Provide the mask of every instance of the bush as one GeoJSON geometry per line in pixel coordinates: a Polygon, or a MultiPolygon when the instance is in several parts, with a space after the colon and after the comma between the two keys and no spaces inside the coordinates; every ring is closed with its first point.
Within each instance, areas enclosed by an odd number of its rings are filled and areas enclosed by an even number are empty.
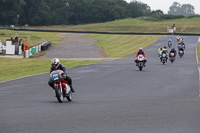
{"type": "Polygon", "coordinates": [[[189,16],[186,18],[191,18],[200,17],[200,15],[191,15],[193,16],[189,16]]]}
{"type": "Polygon", "coordinates": [[[160,15],[159,18],[163,20],[174,19],[178,19],[185,18],[185,16],[183,15],[160,15]]]}
{"type": "Polygon", "coordinates": [[[174,15],[160,14],[154,14],[150,16],[141,17],[142,20],[149,21],[162,21],[172,19],[178,19],[185,18],[185,16],[181,15],[174,15]]]}

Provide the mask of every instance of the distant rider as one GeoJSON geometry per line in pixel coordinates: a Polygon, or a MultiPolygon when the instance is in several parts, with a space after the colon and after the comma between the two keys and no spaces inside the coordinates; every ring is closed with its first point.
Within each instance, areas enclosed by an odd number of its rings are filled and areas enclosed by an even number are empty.
{"type": "Polygon", "coordinates": [[[164,46],[163,49],[164,50],[168,53],[168,51],[167,46],[164,46]]]}
{"type": "MultiPolygon", "coordinates": [[[[53,60],[52,58],[51,64],[50,73],[55,70],[62,70],[64,73],[62,76],[64,80],[68,81],[69,82],[69,86],[70,86],[72,92],[75,92],[74,88],[72,86],[72,79],[67,75],[65,66],[62,64],[60,64],[60,62],[58,58],[54,58],[53,60]]],[[[50,81],[48,82],[49,86],[51,86],[54,90],[54,86],[52,82],[50,81]]]]}
{"type": "Polygon", "coordinates": [[[174,56],[175,58],[177,53],[175,49],[175,48],[172,48],[169,53],[169,58],[172,52],[173,54],[174,52],[174,56]]]}
{"type": "Polygon", "coordinates": [[[178,46],[178,50],[180,50],[181,47],[184,51],[185,48],[185,45],[183,41],[182,43],[180,42],[179,41],[177,48],[178,46]]]}
{"type": "Polygon", "coordinates": [[[162,49],[164,48],[160,47],[158,50],[158,56],[160,57],[162,53],[162,49]]]}
{"type": "MultiPolygon", "coordinates": [[[[168,59],[167,53],[168,53],[166,49],[164,47],[161,53],[161,55],[166,54],[166,63],[168,59]]],[[[160,60],[162,63],[162,56],[160,56],[160,60]]]]}
{"type": "Polygon", "coordinates": [[[183,51],[184,54],[184,48],[185,50],[184,45],[180,45],[182,44],[178,45],[178,51],[183,51]]]}
{"type": "Polygon", "coordinates": [[[183,42],[184,41],[183,38],[180,38],[180,42],[183,42]]]}
{"type": "Polygon", "coordinates": [[[172,42],[171,39],[169,39],[168,44],[169,48],[170,47],[172,46],[172,42]]]}
{"type": "Polygon", "coordinates": [[[136,55],[136,60],[135,58],[136,65],[137,67],[138,61],[137,59],[138,55],[142,54],[144,57],[144,68],[145,66],[146,61],[147,62],[145,53],[142,48],[139,48],[139,50],[136,55]]]}
{"type": "Polygon", "coordinates": [[[176,37],[177,41],[179,41],[180,40],[180,36],[179,35],[176,37]]]}
{"type": "Polygon", "coordinates": [[[180,41],[180,45],[182,45],[185,50],[185,44],[183,38],[181,38],[180,41]]]}

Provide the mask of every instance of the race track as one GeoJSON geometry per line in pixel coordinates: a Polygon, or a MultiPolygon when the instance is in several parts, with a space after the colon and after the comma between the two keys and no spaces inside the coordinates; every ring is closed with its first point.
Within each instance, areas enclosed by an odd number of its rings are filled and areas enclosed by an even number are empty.
{"type": "Polygon", "coordinates": [[[68,69],[68,73],[72,77],[74,86],[76,93],[73,94],[73,102],[58,103],[55,97],[54,91],[48,86],[47,82],[49,77],[47,73],[11,81],[0,83],[0,132],[3,133],[200,133],[200,110],[199,87],[199,76],[198,67],[196,59],[195,46],[196,48],[198,37],[184,36],[184,40],[186,44],[185,54],[181,60],[178,56],[172,65],[169,61],[164,65],[160,63],[157,53],[157,49],[162,46],[166,45],[170,37],[175,47],[177,43],[174,36],[163,36],[160,40],[151,46],[145,49],[148,61],[143,71],[139,71],[134,62],[135,55],[126,58],[89,65],[72,68],[68,69]]]}

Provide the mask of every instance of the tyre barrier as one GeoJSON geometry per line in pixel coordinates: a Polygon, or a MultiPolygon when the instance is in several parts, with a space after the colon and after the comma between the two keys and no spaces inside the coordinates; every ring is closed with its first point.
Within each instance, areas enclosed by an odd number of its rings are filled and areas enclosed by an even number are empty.
{"type": "Polygon", "coordinates": [[[51,42],[44,42],[41,46],[41,51],[45,51],[46,50],[51,46],[51,42]]]}
{"type": "Polygon", "coordinates": [[[28,50],[25,51],[25,56],[23,57],[28,58],[30,57],[30,56],[35,54],[37,52],[44,51],[48,49],[51,45],[51,42],[45,41],[47,42],[44,42],[41,44],[37,46],[33,47],[28,50]]]}

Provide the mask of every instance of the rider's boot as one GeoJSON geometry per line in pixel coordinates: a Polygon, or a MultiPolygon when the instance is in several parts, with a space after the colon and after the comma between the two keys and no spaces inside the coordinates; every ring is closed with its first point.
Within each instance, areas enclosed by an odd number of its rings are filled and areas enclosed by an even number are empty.
{"type": "Polygon", "coordinates": [[[136,66],[138,66],[138,64],[137,60],[135,60],[136,66]]]}
{"type": "Polygon", "coordinates": [[[49,86],[53,89],[54,89],[54,85],[50,82],[52,81],[48,81],[49,86]]]}
{"type": "Polygon", "coordinates": [[[70,86],[72,92],[74,93],[75,91],[73,87],[72,88],[72,83],[70,86]]]}
{"type": "Polygon", "coordinates": [[[147,61],[145,58],[144,63],[144,67],[146,67],[146,65],[145,65],[147,61]]]}

